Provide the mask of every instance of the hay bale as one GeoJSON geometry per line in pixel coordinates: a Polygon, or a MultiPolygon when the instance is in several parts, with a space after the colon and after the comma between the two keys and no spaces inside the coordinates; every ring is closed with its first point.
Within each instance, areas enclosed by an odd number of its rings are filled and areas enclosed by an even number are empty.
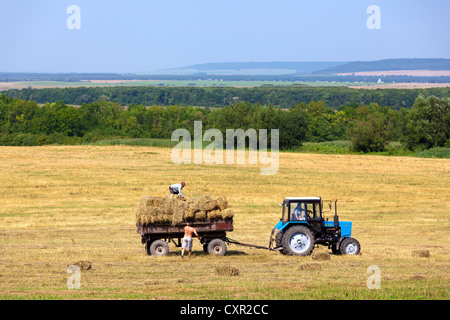
{"type": "Polygon", "coordinates": [[[216,200],[218,208],[220,211],[224,211],[225,209],[230,208],[230,205],[229,205],[227,200],[226,197],[218,197],[216,200]]]}
{"type": "Polygon", "coordinates": [[[229,266],[222,266],[220,267],[216,267],[215,270],[216,274],[223,276],[238,276],[239,274],[239,269],[229,266]]]}
{"type": "Polygon", "coordinates": [[[206,220],[207,216],[207,215],[206,211],[202,210],[203,211],[199,211],[195,212],[195,220],[206,220]]]}
{"type": "Polygon", "coordinates": [[[412,276],[408,279],[413,280],[426,280],[427,278],[423,276],[419,275],[416,275],[412,276]]]}
{"type": "Polygon", "coordinates": [[[181,224],[184,220],[185,219],[184,216],[185,212],[188,208],[188,203],[187,203],[184,201],[176,201],[175,203],[175,207],[173,208],[172,221],[172,225],[176,225],[181,224]]]}
{"type": "Polygon", "coordinates": [[[315,253],[312,255],[312,259],[315,260],[321,261],[330,260],[330,255],[328,253],[322,252],[317,252],[319,253],[315,253]]]}
{"type": "Polygon", "coordinates": [[[136,214],[136,218],[137,222],[140,222],[144,224],[154,223],[154,217],[161,215],[161,208],[162,198],[160,197],[146,196],[142,196],[140,200],[139,206],[138,206],[136,214]]]}
{"type": "Polygon", "coordinates": [[[222,211],[222,217],[225,219],[230,219],[234,217],[234,210],[230,207],[227,208],[222,211]]]}
{"type": "MultiPolygon", "coordinates": [[[[74,265],[79,267],[81,271],[86,270],[88,270],[92,268],[92,262],[88,261],[80,261],[76,262],[70,265],[74,265]]],[[[69,264],[68,266],[70,266],[69,264]]]]}
{"type": "Polygon", "coordinates": [[[411,254],[413,257],[424,258],[430,258],[430,252],[427,250],[414,250],[416,251],[412,251],[411,254]]]}
{"type": "Polygon", "coordinates": [[[140,203],[148,207],[158,207],[160,206],[162,201],[162,197],[150,196],[144,196],[140,198],[140,203]]]}
{"type": "Polygon", "coordinates": [[[175,226],[187,221],[202,221],[208,219],[231,219],[234,215],[234,211],[232,210],[225,197],[219,197],[215,200],[211,195],[206,195],[199,198],[192,198],[187,201],[183,201],[177,198],[147,196],[141,197],[139,205],[136,212],[136,221],[143,224],[162,223],[170,223],[175,226]]]}
{"type": "Polygon", "coordinates": [[[305,263],[299,266],[299,270],[321,270],[321,265],[318,263],[305,263]]]}
{"type": "Polygon", "coordinates": [[[205,211],[211,211],[215,210],[219,208],[218,203],[216,200],[207,198],[208,197],[203,197],[199,200],[198,207],[199,209],[205,211]]]}
{"type": "Polygon", "coordinates": [[[211,219],[220,219],[222,218],[222,214],[220,210],[213,210],[209,212],[208,213],[208,218],[211,219]]]}
{"type": "Polygon", "coordinates": [[[188,221],[196,220],[195,219],[195,215],[196,211],[192,209],[186,209],[184,212],[184,219],[188,221]]]}

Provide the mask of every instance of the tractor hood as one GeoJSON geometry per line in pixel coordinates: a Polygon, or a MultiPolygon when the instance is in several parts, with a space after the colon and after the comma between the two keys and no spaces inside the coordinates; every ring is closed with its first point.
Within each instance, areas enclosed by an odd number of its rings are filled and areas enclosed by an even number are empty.
{"type": "MultiPolygon", "coordinates": [[[[352,222],[346,221],[339,221],[339,226],[341,229],[341,237],[349,237],[351,236],[352,222]]],[[[324,227],[334,227],[334,222],[332,221],[324,221],[323,224],[324,227]]]]}

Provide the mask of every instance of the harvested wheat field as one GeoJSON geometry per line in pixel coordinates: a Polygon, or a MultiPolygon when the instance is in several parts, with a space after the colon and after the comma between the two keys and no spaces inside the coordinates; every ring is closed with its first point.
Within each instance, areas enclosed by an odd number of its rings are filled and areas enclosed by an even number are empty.
{"type": "Polygon", "coordinates": [[[1,147],[0,158],[0,252],[0,299],[278,299],[449,299],[449,270],[450,160],[397,157],[281,153],[278,173],[271,176],[260,175],[260,165],[173,165],[169,148],[115,146],[47,146],[43,147],[1,147]],[[234,212],[234,231],[228,236],[241,242],[267,246],[271,230],[282,215],[278,204],[287,196],[321,196],[325,199],[338,199],[339,219],[353,221],[353,235],[361,244],[361,254],[356,256],[337,256],[325,247],[316,248],[313,253],[330,253],[329,258],[313,260],[312,256],[302,257],[286,256],[279,253],[231,245],[225,257],[205,255],[199,241],[195,239],[191,258],[180,259],[180,250],[171,243],[169,256],[160,257],[145,255],[136,230],[136,214],[141,196],[168,197],[168,185],[186,181],[183,193],[188,200],[205,195],[225,197],[234,212]],[[82,261],[78,288],[68,287],[68,266],[82,261]],[[380,269],[380,289],[369,289],[368,281],[374,266],[380,269]]]}

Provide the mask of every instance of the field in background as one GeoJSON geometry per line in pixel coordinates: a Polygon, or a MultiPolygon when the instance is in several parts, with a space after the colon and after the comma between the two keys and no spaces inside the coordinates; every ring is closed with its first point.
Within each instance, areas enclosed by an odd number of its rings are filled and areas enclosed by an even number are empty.
{"type": "Polygon", "coordinates": [[[226,80],[222,81],[218,80],[127,80],[91,80],[93,81],[79,82],[40,81],[16,82],[0,82],[0,91],[5,91],[11,89],[22,89],[30,87],[34,89],[55,88],[87,87],[124,86],[181,86],[204,87],[247,87],[270,86],[290,86],[294,85],[315,86],[347,86],[353,88],[358,88],[371,89],[382,88],[405,89],[441,87],[448,87],[450,84],[446,83],[381,83],[359,82],[312,81],[310,82],[302,81],[232,81],[226,80]]]}
{"type": "Polygon", "coordinates": [[[385,70],[381,71],[365,71],[349,73],[339,73],[335,75],[345,76],[346,75],[372,76],[393,76],[404,75],[416,77],[431,77],[450,76],[450,70],[385,70]]]}
{"type": "MultiPolygon", "coordinates": [[[[367,155],[400,156],[412,156],[424,158],[441,158],[450,159],[450,148],[440,147],[416,152],[408,150],[398,141],[390,141],[386,147],[386,151],[375,152],[367,153],[367,155]]],[[[327,141],[325,142],[304,142],[302,146],[294,148],[288,152],[312,153],[321,154],[351,154],[355,155],[362,154],[351,150],[352,145],[350,141],[327,141]]],[[[91,145],[104,146],[126,145],[130,146],[163,147],[172,148],[178,144],[178,141],[172,141],[168,139],[146,138],[131,138],[125,139],[119,138],[100,140],[89,144],[91,145]]],[[[203,141],[203,149],[212,143],[211,142],[203,141]]]]}
{"type": "MultiPolygon", "coordinates": [[[[450,162],[445,159],[424,159],[405,157],[280,153],[280,167],[277,175],[261,176],[259,165],[174,165],[171,160],[171,148],[119,146],[82,146],[0,147],[0,191],[2,202],[0,209],[0,299],[76,299],[80,298],[171,299],[449,299],[449,216],[450,162]],[[239,241],[267,246],[272,228],[280,218],[279,202],[286,196],[321,196],[325,199],[339,199],[338,208],[341,220],[353,221],[353,236],[361,242],[362,254],[358,256],[333,256],[327,261],[316,261],[310,257],[293,257],[271,252],[232,245],[226,257],[215,257],[204,254],[198,240],[194,240],[193,256],[189,259],[179,259],[180,249],[170,244],[171,255],[164,257],[145,256],[135,226],[135,211],[141,195],[166,195],[169,184],[186,180],[185,196],[192,197],[205,194],[225,195],[235,211],[235,231],[228,235],[239,241]],[[68,290],[67,285],[67,266],[80,260],[92,261],[92,269],[81,272],[81,289],[68,290]],[[381,289],[368,290],[367,285],[367,267],[377,265],[381,271],[381,289]],[[239,276],[219,276],[215,270],[219,265],[239,268],[239,276]],[[429,250],[431,257],[422,259],[411,255],[414,250],[429,250]]],[[[319,247],[314,252],[329,252],[325,247],[319,247]]]]}

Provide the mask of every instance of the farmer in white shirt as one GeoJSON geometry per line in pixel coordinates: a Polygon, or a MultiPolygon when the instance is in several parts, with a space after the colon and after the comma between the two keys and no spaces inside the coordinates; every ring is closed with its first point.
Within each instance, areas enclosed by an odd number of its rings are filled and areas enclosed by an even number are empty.
{"type": "Polygon", "coordinates": [[[181,189],[185,186],[185,182],[181,182],[180,184],[174,184],[169,187],[169,190],[171,194],[170,198],[172,198],[174,194],[178,195],[179,198],[183,200],[187,200],[186,199],[183,195],[181,189]]]}

